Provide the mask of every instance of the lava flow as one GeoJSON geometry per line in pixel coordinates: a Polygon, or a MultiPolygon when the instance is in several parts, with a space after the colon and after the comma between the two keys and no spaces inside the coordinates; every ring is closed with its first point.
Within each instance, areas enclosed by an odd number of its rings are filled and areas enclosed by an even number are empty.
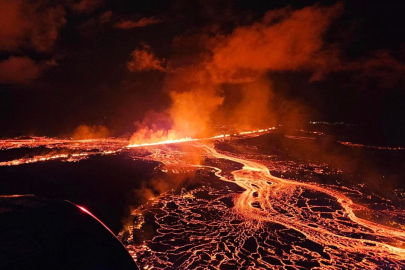
{"type": "MultiPolygon", "coordinates": [[[[208,140],[230,137],[229,133],[210,137],[197,139],[188,137],[177,139],[171,139],[164,141],[158,141],[151,143],[130,144],[129,140],[116,138],[102,139],[74,140],[64,139],[60,139],[44,137],[34,137],[26,139],[10,139],[0,140],[0,150],[8,150],[21,148],[30,149],[36,149],[43,148],[40,154],[25,157],[17,159],[2,161],[0,162],[0,166],[13,166],[32,163],[55,160],[60,160],[70,162],[75,162],[89,157],[90,156],[100,154],[105,155],[114,154],[126,149],[131,148],[143,147],[159,145],[164,145],[178,143],[208,140]]],[[[251,135],[255,135],[270,131],[275,127],[251,131],[246,131],[234,134],[231,136],[251,135]]]]}
{"type": "MultiPolygon", "coordinates": [[[[371,269],[379,268],[400,269],[405,268],[405,230],[374,222],[371,218],[361,218],[372,212],[367,207],[354,203],[349,194],[327,186],[282,179],[271,175],[269,169],[275,166],[267,156],[259,154],[235,153],[216,150],[215,145],[199,142],[188,142],[187,147],[178,145],[155,145],[147,148],[152,154],[142,159],[159,161],[164,165],[162,172],[177,174],[194,168],[198,177],[208,179],[214,175],[223,181],[223,188],[213,187],[207,180],[202,187],[187,191],[183,189],[180,194],[169,192],[151,199],[149,203],[134,211],[135,223],[129,228],[130,236],[123,231],[120,236],[141,268],[200,269],[270,269],[346,269],[350,268],[371,269]],[[229,187],[235,184],[240,188],[229,187]],[[200,160],[191,156],[200,156],[200,160]]],[[[397,210],[396,215],[405,216],[404,210],[397,210]]]]}
{"type": "Polygon", "coordinates": [[[35,150],[34,154],[17,159],[7,160],[0,162],[0,166],[13,166],[25,164],[55,160],[60,160],[70,162],[75,162],[87,158],[92,155],[101,154],[105,155],[112,154],[119,152],[128,144],[127,140],[114,138],[108,139],[75,140],[49,138],[45,137],[33,137],[28,139],[12,139],[0,140],[0,150],[11,150],[21,148],[35,150]],[[38,148],[40,151],[36,153],[38,148]]]}
{"type": "MultiPolygon", "coordinates": [[[[405,268],[405,232],[400,220],[405,220],[405,209],[392,204],[389,209],[378,211],[360,203],[368,194],[342,186],[323,185],[301,181],[290,180],[273,176],[270,171],[284,171],[286,166],[293,170],[293,164],[281,165],[275,158],[256,146],[242,141],[271,132],[274,128],[229,134],[199,139],[184,139],[135,145],[124,139],[74,140],[62,140],[39,137],[27,139],[4,140],[0,142],[0,148],[5,152],[20,148],[33,151],[30,156],[0,162],[1,167],[53,160],[76,161],[95,155],[102,155],[124,153],[135,159],[160,162],[155,171],[157,175],[166,175],[166,179],[177,179],[194,178],[192,184],[178,191],[169,191],[149,198],[147,203],[133,211],[134,222],[120,233],[120,238],[141,268],[146,269],[158,268],[183,269],[207,268],[212,269],[309,269],[345,269],[350,268],[373,269],[377,268],[400,269],[405,268]],[[384,216],[384,220],[373,218],[377,216],[384,216]]],[[[327,166],[308,163],[318,173],[325,173],[327,166]]],[[[285,138],[296,140],[303,137],[289,136],[285,138]]],[[[337,175],[342,171],[338,169],[332,175],[337,175]]],[[[182,187],[174,182],[173,186],[182,187]]]]}

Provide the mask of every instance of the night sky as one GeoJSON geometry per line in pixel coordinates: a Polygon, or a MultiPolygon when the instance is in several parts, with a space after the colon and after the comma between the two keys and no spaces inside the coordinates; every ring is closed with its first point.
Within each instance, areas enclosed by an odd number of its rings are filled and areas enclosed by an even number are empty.
{"type": "Polygon", "coordinates": [[[192,92],[194,80],[202,69],[212,81],[210,85],[198,81],[198,91],[193,92],[206,103],[215,104],[214,108],[193,104],[201,110],[216,114],[221,108],[221,123],[232,122],[235,104],[253,104],[256,100],[244,99],[252,88],[239,86],[265,80],[271,87],[271,103],[264,105],[271,107],[271,121],[278,123],[301,121],[342,121],[367,127],[370,131],[380,134],[387,143],[404,144],[405,102],[405,3],[401,1],[316,1],[216,1],[110,0],[52,1],[0,0],[0,137],[31,135],[68,136],[80,125],[105,126],[111,136],[131,135],[136,129],[135,121],[140,121],[152,111],[162,113],[172,107],[177,93],[192,92]],[[256,38],[264,33],[269,33],[269,38],[256,38]]]}

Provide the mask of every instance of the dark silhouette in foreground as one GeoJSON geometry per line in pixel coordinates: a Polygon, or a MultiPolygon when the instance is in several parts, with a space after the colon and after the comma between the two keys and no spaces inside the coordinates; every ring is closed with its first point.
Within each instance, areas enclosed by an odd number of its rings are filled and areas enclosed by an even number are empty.
{"type": "Polygon", "coordinates": [[[0,269],[97,269],[138,269],[130,255],[111,231],[99,220],[84,208],[67,201],[56,201],[40,198],[30,195],[0,196],[0,269]]]}

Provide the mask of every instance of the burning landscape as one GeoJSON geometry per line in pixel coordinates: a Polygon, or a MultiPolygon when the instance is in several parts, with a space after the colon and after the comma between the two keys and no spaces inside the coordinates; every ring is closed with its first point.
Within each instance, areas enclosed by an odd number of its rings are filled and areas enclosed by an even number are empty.
{"type": "MultiPolygon", "coordinates": [[[[184,1],[163,4],[155,14],[148,4],[96,0],[64,1],[57,5],[41,0],[32,2],[0,0],[0,18],[7,14],[6,27],[0,33],[0,90],[4,97],[0,104],[7,119],[0,122],[4,130],[0,135],[0,195],[29,194],[59,200],[69,200],[103,221],[118,238],[140,269],[405,269],[405,149],[403,124],[404,116],[404,44],[376,44],[370,47],[366,30],[361,43],[355,37],[368,18],[362,15],[362,5],[339,2],[280,5],[272,3],[252,5],[230,0],[220,4],[209,1],[189,4],[184,1]],[[79,81],[68,80],[69,75],[79,81]]],[[[379,12],[381,7],[375,6],[368,12],[379,12]]]]}

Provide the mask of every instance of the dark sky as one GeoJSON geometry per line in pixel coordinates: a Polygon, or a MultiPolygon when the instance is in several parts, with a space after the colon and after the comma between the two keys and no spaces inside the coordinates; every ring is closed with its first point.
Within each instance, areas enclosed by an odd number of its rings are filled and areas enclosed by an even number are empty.
{"type": "MultiPolygon", "coordinates": [[[[0,107],[0,137],[23,135],[38,135],[61,136],[69,134],[79,125],[104,125],[116,136],[135,131],[134,121],[142,120],[146,112],[151,109],[160,112],[171,106],[171,101],[168,86],[182,67],[201,65],[199,57],[207,51],[215,55],[224,43],[230,45],[237,29],[250,29],[256,22],[268,27],[294,17],[295,11],[308,7],[335,7],[321,33],[322,47],[309,55],[328,55],[313,61],[298,61],[296,65],[283,64],[276,67],[263,64],[260,68],[260,76],[266,76],[271,82],[274,97],[304,105],[308,110],[306,120],[343,121],[376,127],[381,132],[399,138],[405,135],[403,128],[405,121],[405,89],[404,84],[405,62],[405,4],[401,1],[343,1],[340,6],[336,1],[199,1],[187,0],[169,1],[165,0],[139,1],[135,0],[27,1],[0,0],[0,107]],[[266,22],[270,10],[281,10],[282,15],[274,15],[266,22]],[[216,37],[215,45],[211,45],[210,37],[216,37]],[[314,74],[323,74],[314,80],[314,74]]],[[[234,82],[221,81],[225,97],[224,105],[232,99],[226,96],[227,89],[231,89],[234,82]]],[[[285,36],[309,32],[306,24],[302,24],[302,29],[291,33],[287,26],[285,36]]],[[[276,113],[280,122],[284,119],[280,110],[276,113]]],[[[240,63],[235,63],[242,72],[254,67],[240,68],[240,63]]],[[[241,39],[240,50],[245,47],[241,39]]],[[[271,53],[280,54],[275,48],[271,53]]],[[[296,39],[299,47],[301,39],[296,39]]]]}

